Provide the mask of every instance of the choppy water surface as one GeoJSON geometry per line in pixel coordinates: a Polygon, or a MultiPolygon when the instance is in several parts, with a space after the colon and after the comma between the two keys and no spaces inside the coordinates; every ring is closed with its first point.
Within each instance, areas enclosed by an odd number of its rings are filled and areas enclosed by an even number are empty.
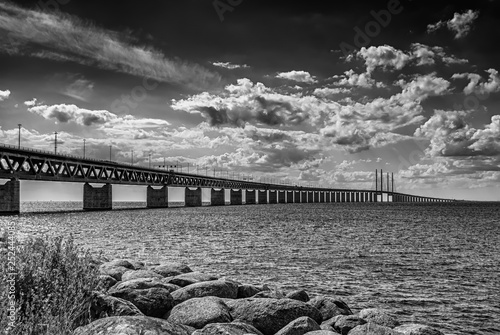
{"type": "MultiPolygon", "coordinates": [[[[110,212],[25,213],[19,217],[0,217],[0,226],[5,226],[8,221],[16,221],[19,237],[27,234],[74,235],[80,244],[96,252],[101,251],[109,258],[132,258],[155,263],[165,260],[184,261],[197,270],[250,283],[266,282],[286,290],[302,288],[314,293],[339,295],[355,310],[367,307],[382,307],[393,311],[403,321],[430,324],[449,334],[500,334],[500,204],[469,204],[294,204],[136,210],[123,209],[110,212]]],[[[48,207],[70,209],[82,208],[80,203],[28,204],[23,205],[27,211],[48,207]]]]}

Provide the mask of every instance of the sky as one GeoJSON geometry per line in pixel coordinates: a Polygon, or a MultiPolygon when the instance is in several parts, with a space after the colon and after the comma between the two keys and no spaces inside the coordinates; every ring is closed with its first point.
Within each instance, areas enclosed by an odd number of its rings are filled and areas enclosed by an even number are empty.
{"type": "MultiPolygon", "coordinates": [[[[487,0],[454,2],[405,0],[336,2],[330,1],[192,0],[174,1],[106,1],[60,0],[16,1],[0,0],[0,143],[18,144],[18,124],[22,124],[21,146],[54,151],[54,132],[58,133],[58,152],[82,156],[84,144],[87,157],[110,159],[121,162],[149,165],[182,164],[184,171],[216,171],[217,175],[245,174],[257,181],[263,180],[326,187],[375,189],[375,169],[395,174],[395,191],[421,195],[472,200],[500,200],[500,28],[498,24],[499,0],[487,0]]],[[[61,199],[81,200],[81,185],[48,183],[42,189],[39,182],[22,182],[22,200],[61,199]]],[[[142,188],[131,188],[122,199],[139,199],[146,193],[142,188]]]]}

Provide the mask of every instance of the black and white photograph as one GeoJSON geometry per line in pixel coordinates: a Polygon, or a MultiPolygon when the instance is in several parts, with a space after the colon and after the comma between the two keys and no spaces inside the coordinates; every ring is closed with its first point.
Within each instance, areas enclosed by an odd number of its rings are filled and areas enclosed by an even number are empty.
{"type": "Polygon", "coordinates": [[[500,1],[356,0],[349,1],[217,0],[0,0],[0,334],[10,335],[500,335],[500,1]]]}

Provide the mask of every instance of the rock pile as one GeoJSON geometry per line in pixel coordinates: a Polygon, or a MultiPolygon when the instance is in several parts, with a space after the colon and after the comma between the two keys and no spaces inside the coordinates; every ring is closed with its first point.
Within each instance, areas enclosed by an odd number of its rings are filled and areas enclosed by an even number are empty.
{"type": "Polygon", "coordinates": [[[382,309],[364,309],[356,313],[340,298],[331,296],[318,296],[310,298],[309,294],[303,290],[286,293],[270,289],[266,286],[246,284],[193,271],[186,264],[166,263],[148,269],[143,263],[124,260],[115,260],[100,265],[102,292],[95,292],[91,308],[92,323],[78,328],[74,331],[74,335],[104,335],[139,334],[164,335],[242,335],[246,334],[267,335],[336,335],[340,334],[359,335],[443,335],[443,333],[429,326],[418,324],[400,324],[396,318],[382,309]]]}

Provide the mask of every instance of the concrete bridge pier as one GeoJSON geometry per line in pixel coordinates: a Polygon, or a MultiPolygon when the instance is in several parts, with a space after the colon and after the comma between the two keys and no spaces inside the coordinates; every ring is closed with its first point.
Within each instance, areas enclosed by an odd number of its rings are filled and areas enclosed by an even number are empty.
{"type": "Polygon", "coordinates": [[[246,190],[245,192],[246,202],[244,203],[249,204],[256,204],[256,190],[246,190]]]}
{"type": "Polygon", "coordinates": [[[319,203],[319,193],[320,192],[316,191],[314,193],[314,203],[319,203]]]}
{"type": "Polygon", "coordinates": [[[168,187],[164,186],[160,189],[156,189],[151,186],[147,186],[147,208],[167,208],[168,206],[168,187]]]}
{"type": "Polygon", "coordinates": [[[276,204],[278,199],[277,197],[277,193],[279,193],[275,190],[269,190],[269,204],[276,204]]]}
{"type": "Polygon", "coordinates": [[[310,191],[308,192],[307,193],[307,202],[310,203],[314,202],[314,192],[310,191]]]}
{"type": "Polygon", "coordinates": [[[0,215],[11,214],[20,214],[20,181],[16,179],[12,179],[4,184],[5,185],[0,185],[0,215]]]}
{"type": "Polygon", "coordinates": [[[91,186],[89,183],[85,183],[83,191],[83,209],[87,211],[112,210],[112,184],[106,184],[100,188],[91,186]]]}
{"type": "Polygon", "coordinates": [[[278,195],[278,203],[286,203],[286,195],[285,191],[277,191],[278,195]]]}
{"type": "Polygon", "coordinates": [[[294,203],[301,203],[301,196],[302,192],[300,191],[295,191],[294,194],[294,203]]]}
{"type": "Polygon", "coordinates": [[[211,191],[211,206],[224,206],[225,204],[225,191],[223,188],[219,190],[212,188],[211,191]]]}
{"type": "Polygon", "coordinates": [[[186,189],[185,187],[185,207],[201,207],[202,205],[202,189],[199,187],[195,189],[194,190],[187,187],[186,189]]]}
{"type": "Polygon", "coordinates": [[[268,202],[268,194],[267,190],[260,190],[256,193],[258,193],[258,203],[261,204],[267,204],[268,202]]]}
{"type": "Polygon", "coordinates": [[[231,189],[230,192],[230,204],[233,205],[242,205],[242,190],[235,190],[231,189]]]}
{"type": "Polygon", "coordinates": [[[286,202],[289,203],[293,203],[294,201],[294,192],[292,191],[286,191],[286,202]]]}

